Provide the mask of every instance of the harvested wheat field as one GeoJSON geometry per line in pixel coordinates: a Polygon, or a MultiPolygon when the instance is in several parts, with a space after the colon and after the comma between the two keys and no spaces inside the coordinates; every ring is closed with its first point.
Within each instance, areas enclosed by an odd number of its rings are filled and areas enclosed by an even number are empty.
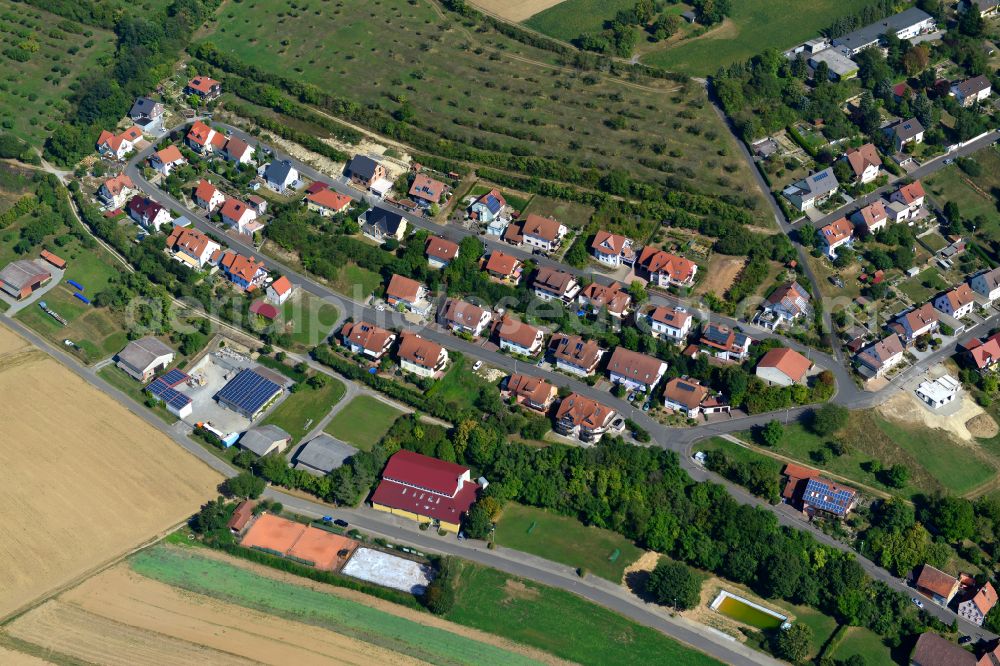
{"type": "Polygon", "coordinates": [[[138,575],[123,563],[108,570],[20,617],[6,629],[12,636],[58,653],[94,663],[113,665],[180,663],[208,663],[221,666],[258,663],[279,664],[368,664],[375,663],[416,664],[422,663],[404,655],[317,627],[288,620],[176,588],[138,575]]]}
{"type": "Polygon", "coordinates": [[[473,0],[469,3],[486,12],[512,22],[521,22],[540,12],[558,4],[564,0],[473,0]]]}
{"type": "Polygon", "coordinates": [[[4,507],[0,517],[0,619],[141,544],[195,512],[203,502],[213,496],[221,477],[177,446],[163,434],[5,327],[0,326],[0,437],[4,467],[4,507]]]}

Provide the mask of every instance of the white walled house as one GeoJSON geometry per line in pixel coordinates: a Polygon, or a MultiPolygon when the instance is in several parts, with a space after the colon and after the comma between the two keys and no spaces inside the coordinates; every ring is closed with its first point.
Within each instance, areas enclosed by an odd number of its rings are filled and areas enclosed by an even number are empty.
{"type": "Polygon", "coordinates": [[[968,315],[972,310],[975,305],[974,293],[968,284],[964,283],[938,296],[934,301],[934,307],[940,311],[955,318],[960,319],[968,315]]]}
{"type": "Polygon", "coordinates": [[[977,273],[970,278],[968,283],[973,291],[982,296],[991,303],[1000,298],[1000,268],[993,268],[995,269],[984,270],[977,273]]]}
{"type": "Polygon", "coordinates": [[[652,333],[655,337],[664,337],[678,343],[685,341],[690,333],[693,322],[692,314],[681,308],[659,306],[649,313],[649,317],[652,333]]]}

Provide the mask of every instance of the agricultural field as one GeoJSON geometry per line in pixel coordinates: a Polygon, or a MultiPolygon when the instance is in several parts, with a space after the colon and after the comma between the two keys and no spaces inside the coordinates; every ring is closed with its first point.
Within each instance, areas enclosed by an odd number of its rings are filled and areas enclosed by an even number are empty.
{"type": "Polygon", "coordinates": [[[113,399],[104,394],[6,328],[0,327],[0,392],[4,397],[4,418],[0,418],[0,441],[20,444],[5,451],[5,498],[4,537],[0,550],[0,618],[8,614],[184,520],[207,499],[214,496],[221,477],[113,399]]]}
{"type": "Polygon", "coordinates": [[[561,0],[474,0],[470,4],[485,12],[512,22],[518,22],[523,21],[561,2],[561,0]]]}
{"type": "MultiPolygon", "coordinates": [[[[143,404],[149,395],[143,391],[143,385],[115,365],[108,365],[98,370],[98,376],[115,388],[123,392],[138,403],[143,404]]],[[[176,423],[179,419],[167,410],[162,402],[157,402],[151,411],[168,424],[176,423]]]]}
{"type": "Polygon", "coordinates": [[[361,450],[370,450],[385,434],[396,420],[403,412],[386,403],[370,395],[357,395],[333,417],[325,428],[325,432],[361,450]]]}
{"type": "Polygon", "coordinates": [[[453,622],[492,632],[540,649],[563,659],[586,665],[599,665],[615,663],[644,664],[676,664],[686,666],[703,666],[720,663],[703,654],[685,647],[657,631],[631,622],[623,616],[593,604],[570,592],[538,585],[482,566],[464,563],[455,607],[446,617],[453,622]]]}
{"type": "Polygon", "coordinates": [[[115,49],[115,37],[113,33],[67,20],[26,4],[7,0],[0,0],[0,58],[3,64],[0,68],[0,126],[39,148],[69,110],[70,85],[82,75],[99,67],[99,63],[115,49]]]}
{"type": "Polygon", "coordinates": [[[199,549],[157,546],[91,579],[13,622],[7,629],[14,638],[80,660],[104,664],[112,655],[123,663],[211,663],[216,664],[435,663],[538,664],[555,661],[540,652],[452,624],[423,613],[340,588],[321,585],[226,558],[199,549]]]}
{"type": "Polygon", "coordinates": [[[515,41],[486,27],[473,30],[433,3],[376,4],[347,0],[328,10],[318,2],[299,3],[294,9],[279,0],[258,0],[222,6],[216,28],[203,39],[250,65],[319,87],[335,95],[407,118],[411,124],[468,145],[493,143],[501,153],[541,157],[603,172],[619,169],[644,182],[663,184],[668,175],[700,192],[749,200],[762,218],[767,217],[762,195],[757,192],[749,168],[740,158],[733,138],[714,112],[701,86],[656,79],[632,82],[600,74],[581,73],[556,63],[557,55],[515,41]],[[389,77],[372,76],[372,63],[395,73],[389,77]]]}
{"type": "Polygon", "coordinates": [[[532,507],[511,503],[505,507],[495,533],[497,543],[505,547],[530,553],[577,568],[582,568],[589,572],[617,583],[622,580],[624,570],[641,556],[643,551],[626,539],[611,531],[584,525],[575,519],[532,507]]]}
{"type": "Polygon", "coordinates": [[[332,407],[338,403],[344,396],[346,389],[342,382],[332,377],[324,375],[327,379],[326,385],[318,389],[305,384],[301,385],[297,391],[287,396],[267,417],[263,423],[279,426],[291,435],[294,443],[299,441],[327,415],[332,407]]]}

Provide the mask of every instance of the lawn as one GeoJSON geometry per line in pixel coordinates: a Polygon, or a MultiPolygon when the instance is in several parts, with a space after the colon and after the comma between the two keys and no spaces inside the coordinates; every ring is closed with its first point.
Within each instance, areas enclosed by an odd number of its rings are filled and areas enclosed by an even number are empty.
{"type": "MultiPolygon", "coordinates": [[[[328,11],[314,7],[291,7],[281,0],[222,4],[216,30],[203,38],[244,63],[298,82],[315,85],[332,96],[387,113],[410,115],[400,131],[423,146],[446,144],[486,151],[482,163],[494,167],[494,156],[532,156],[545,159],[551,168],[565,164],[600,175],[618,169],[639,181],[663,187],[668,166],[676,188],[688,188],[713,196],[731,195],[750,202],[761,221],[771,218],[748,167],[740,157],[734,140],[711,106],[701,85],[657,79],[642,79],[639,86],[605,73],[584,72],[563,66],[559,55],[513,40],[483,23],[469,28],[455,13],[440,10],[436,3],[378,3],[344,0],[328,11]],[[383,63],[388,76],[372,76],[371,63],[383,63]]],[[[503,165],[517,176],[531,175],[516,166],[503,165]]]]}
{"type": "Polygon", "coordinates": [[[505,507],[495,533],[497,543],[502,546],[530,553],[577,568],[581,567],[587,571],[616,583],[621,582],[625,568],[637,560],[644,552],[626,539],[612,531],[585,525],[573,518],[559,515],[537,508],[511,503],[505,507]],[[615,560],[610,559],[617,552],[615,560]]]}
{"type": "MultiPolygon", "coordinates": [[[[139,403],[144,404],[148,396],[143,390],[144,385],[134,379],[115,365],[109,365],[98,370],[98,375],[107,382],[139,403]]],[[[152,410],[156,415],[168,424],[176,423],[179,419],[169,412],[160,402],[152,410]]]]}
{"type": "Polygon", "coordinates": [[[719,450],[724,452],[729,460],[736,462],[748,463],[762,461],[772,469],[776,475],[780,474],[784,466],[783,462],[779,460],[739,445],[719,437],[713,437],[697,444],[693,450],[707,452],[719,450]]]}
{"type": "Polygon", "coordinates": [[[368,451],[382,438],[396,420],[403,412],[388,404],[370,395],[359,395],[346,405],[333,417],[324,430],[329,434],[350,444],[359,449],[368,451]]]}
{"type": "Polygon", "coordinates": [[[343,398],[346,388],[342,382],[332,377],[327,376],[327,382],[322,388],[316,389],[305,383],[299,384],[299,389],[284,400],[270,413],[263,423],[275,425],[287,431],[293,437],[293,442],[297,442],[321,421],[335,404],[343,398]]]}
{"type": "Polygon", "coordinates": [[[0,0],[0,55],[3,65],[0,69],[0,123],[16,135],[38,147],[62,120],[69,108],[70,87],[82,74],[100,69],[97,61],[114,50],[115,36],[111,32],[73,22],[26,4],[0,0]],[[19,53],[27,59],[23,62],[9,56],[7,51],[19,53]]]}
{"type": "Polygon", "coordinates": [[[951,442],[941,431],[906,425],[875,416],[875,422],[881,431],[907,451],[943,486],[954,493],[961,495],[986,482],[995,474],[997,468],[975,455],[970,447],[951,442]]]}
{"type": "Polygon", "coordinates": [[[281,319],[286,325],[286,330],[290,330],[293,346],[300,348],[311,348],[323,342],[329,335],[338,318],[338,311],[334,306],[298,289],[296,294],[283,304],[281,319]]]}
{"type": "Polygon", "coordinates": [[[957,204],[962,217],[971,220],[982,216],[974,234],[976,238],[992,242],[1000,242],[1000,213],[997,206],[997,199],[1000,194],[1000,151],[994,147],[988,147],[977,152],[971,157],[981,168],[980,175],[973,177],[964,172],[957,162],[940,170],[925,181],[926,191],[941,208],[949,201],[957,204]]]}
{"type": "Polygon", "coordinates": [[[657,631],[634,623],[618,614],[589,602],[570,592],[538,585],[488,568],[466,563],[460,577],[461,583],[455,607],[445,618],[454,622],[504,636],[512,640],[544,650],[561,658],[585,665],[626,664],[669,664],[679,666],[699,666],[720,663],[710,657],[685,647],[657,631]]]}
{"type": "Polygon", "coordinates": [[[526,214],[530,213],[557,219],[571,229],[585,228],[594,212],[594,208],[584,204],[560,200],[542,196],[537,194],[531,200],[528,206],[522,211],[526,214]]]}
{"type": "Polygon", "coordinates": [[[129,560],[131,568],[139,574],[178,588],[273,615],[326,628],[349,637],[399,652],[428,663],[453,663],[464,662],[501,665],[534,663],[521,655],[456,634],[441,628],[430,626],[374,608],[362,602],[327,593],[322,590],[277,580],[228,563],[203,556],[193,549],[179,549],[159,546],[139,552],[129,560]]]}
{"type": "Polygon", "coordinates": [[[809,5],[808,11],[802,11],[795,0],[741,0],[732,4],[732,13],[722,25],[710,29],[702,35],[669,43],[665,48],[651,51],[641,58],[644,63],[692,75],[704,76],[713,74],[722,66],[745,60],[769,48],[786,49],[811,38],[818,37],[820,30],[832,24],[835,20],[868,4],[868,0],[817,0],[809,5]]]}
{"type": "Polygon", "coordinates": [[[931,267],[926,269],[917,275],[900,283],[898,287],[899,291],[909,297],[913,302],[918,304],[925,302],[935,294],[944,289],[949,285],[942,279],[936,267],[931,267]]]}
{"type": "Polygon", "coordinates": [[[889,665],[897,663],[893,660],[889,649],[878,635],[868,629],[861,627],[849,627],[832,652],[828,655],[839,662],[843,662],[853,655],[861,655],[868,666],[876,666],[889,665]]]}
{"type": "Polygon", "coordinates": [[[127,342],[125,326],[120,313],[86,304],[74,297],[76,290],[67,284],[67,280],[74,280],[86,287],[84,293],[90,299],[105,289],[119,270],[119,264],[101,247],[86,251],[75,241],[69,245],[57,249],[58,254],[67,260],[67,269],[63,281],[42,297],[49,307],[69,321],[69,325],[63,326],[41,310],[37,303],[29,306],[16,315],[17,319],[60,346],[68,338],[79,348],[65,348],[76,353],[79,358],[89,364],[117,353],[127,342]]]}
{"type": "Polygon", "coordinates": [[[447,404],[453,405],[456,412],[473,408],[476,399],[483,388],[492,386],[489,382],[473,372],[464,357],[453,355],[451,366],[447,373],[426,392],[427,397],[433,397],[447,404]]]}
{"type": "Polygon", "coordinates": [[[330,286],[335,290],[356,300],[363,301],[372,294],[383,284],[384,280],[380,274],[352,263],[347,263],[330,286]]]}

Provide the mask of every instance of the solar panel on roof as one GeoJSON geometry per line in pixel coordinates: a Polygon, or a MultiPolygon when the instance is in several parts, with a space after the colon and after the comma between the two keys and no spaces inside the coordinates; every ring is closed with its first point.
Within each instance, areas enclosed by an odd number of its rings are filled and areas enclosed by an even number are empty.
{"type": "Polygon", "coordinates": [[[161,377],[152,382],[146,389],[152,396],[172,407],[178,410],[191,403],[192,399],[173,388],[161,377]]]}
{"type": "Polygon", "coordinates": [[[177,369],[172,369],[160,377],[159,380],[171,387],[174,387],[188,380],[189,379],[189,375],[177,369]]]}
{"type": "Polygon", "coordinates": [[[217,400],[231,404],[240,410],[253,414],[260,410],[275,394],[281,391],[281,386],[249,369],[244,369],[214,396],[217,400]]]}
{"type": "Polygon", "coordinates": [[[814,176],[814,182],[818,182],[824,179],[829,175],[828,172],[824,171],[819,173],[814,176]]]}
{"type": "Polygon", "coordinates": [[[842,488],[832,491],[829,485],[811,478],[807,483],[804,495],[809,504],[823,510],[838,514],[844,514],[853,497],[853,491],[842,488]]]}

